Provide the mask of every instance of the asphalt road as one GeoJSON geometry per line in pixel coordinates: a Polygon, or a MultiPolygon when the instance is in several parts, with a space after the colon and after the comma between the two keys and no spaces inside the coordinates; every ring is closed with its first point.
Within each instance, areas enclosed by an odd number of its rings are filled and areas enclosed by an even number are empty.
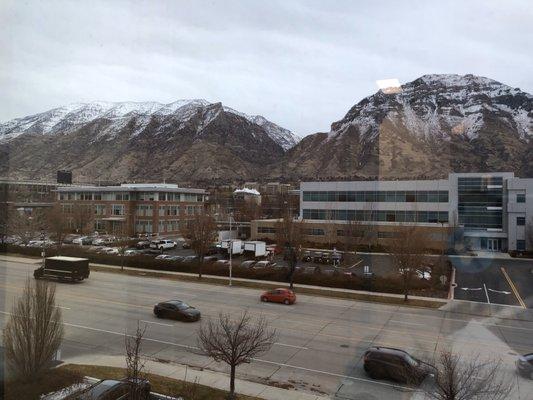
{"type": "MultiPolygon", "coordinates": [[[[152,306],[159,301],[174,298],[185,300],[202,311],[204,320],[224,311],[236,315],[246,309],[253,317],[263,315],[278,332],[277,340],[270,351],[238,369],[238,377],[264,382],[269,381],[291,384],[300,390],[327,394],[339,399],[419,399],[420,393],[387,381],[373,381],[366,376],[362,368],[362,354],[371,344],[403,348],[423,360],[431,361],[438,351],[452,348],[467,358],[479,353],[483,357],[503,359],[506,372],[516,385],[512,399],[528,399],[533,390],[533,382],[517,376],[514,369],[516,354],[533,351],[533,321],[524,321],[494,316],[487,318],[446,311],[403,307],[300,295],[296,304],[292,306],[260,303],[258,290],[235,287],[225,288],[217,286],[150,278],[123,276],[113,273],[92,273],[88,280],[80,284],[58,284],[57,301],[63,312],[65,338],[61,351],[62,360],[82,356],[123,354],[124,332],[133,332],[138,320],[147,325],[143,352],[150,357],[216,370],[227,371],[225,367],[196,352],[196,331],[201,323],[184,323],[156,319],[152,313],[152,306]]],[[[3,327],[16,297],[20,294],[26,277],[31,275],[35,265],[16,262],[0,261],[0,320],[3,327]]]]}
{"type": "Polygon", "coordinates": [[[452,263],[456,268],[456,281],[455,298],[485,303],[511,305],[519,307],[533,308],[533,262],[529,260],[492,258],[451,258],[452,263]]]}

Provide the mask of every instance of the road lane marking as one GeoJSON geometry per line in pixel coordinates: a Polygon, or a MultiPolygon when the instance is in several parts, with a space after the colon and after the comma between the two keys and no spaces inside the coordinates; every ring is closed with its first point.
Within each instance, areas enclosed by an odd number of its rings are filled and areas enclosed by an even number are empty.
{"type": "Polygon", "coordinates": [[[500,267],[502,273],[506,279],[521,307],[526,308],[527,308],[526,304],[525,303],[521,297],[516,287],[515,286],[513,281],[512,281],[504,267],[500,267]]]}
{"type": "Polygon", "coordinates": [[[359,381],[390,387],[407,391],[416,392],[422,391],[420,389],[412,388],[404,386],[392,384],[380,381],[373,380],[369,379],[356,377],[340,374],[319,370],[304,367],[296,366],[291,364],[281,363],[255,358],[251,358],[251,360],[268,364],[277,365],[277,366],[290,368],[327,375],[341,378],[359,381]]]}
{"type": "MultiPolygon", "coordinates": [[[[405,331],[383,328],[385,327],[378,327],[363,325],[364,329],[370,329],[379,331],[383,333],[389,333],[395,335],[406,335],[405,331]]],[[[147,308],[152,309],[152,307],[114,301],[104,299],[90,298],[91,301],[96,301],[104,303],[109,303],[140,308],[147,308]]],[[[417,340],[433,344],[434,342],[434,335],[432,334],[411,333],[410,335],[418,338],[417,340]]],[[[349,340],[351,341],[356,340],[352,337],[323,333],[318,333],[319,336],[330,337],[343,340],[349,340]]],[[[61,294],[62,296],[69,297],[74,297],[77,299],[85,298],[90,299],[85,296],[66,294],[61,294]]],[[[453,339],[454,341],[458,341],[465,343],[479,344],[478,340],[477,342],[461,339],[453,339]]],[[[9,287],[21,290],[24,288],[11,285],[4,285],[0,284],[0,287],[9,287]]],[[[298,329],[285,326],[282,329],[293,331],[301,331],[298,329]]],[[[512,329],[532,330],[527,328],[523,328],[506,326],[500,326],[512,329]]],[[[487,342],[487,345],[494,346],[502,346],[498,343],[491,343],[487,342]]],[[[487,325],[481,324],[484,326],[497,326],[495,325],[487,325]]],[[[451,340],[444,337],[443,340],[451,340]]],[[[460,321],[464,323],[466,321],[460,321]]],[[[472,323],[473,321],[468,322],[472,323]]]]}
{"type": "Polygon", "coordinates": [[[139,321],[142,322],[150,324],[154,324],[163,326],[172,327],[176,325],[174,324],[169,324],[157,322],[153,321],[141,320],[139,321]]]}
{"type": "MultiPolygon", "coordinates": [[[[394,307],[394,311],[381,309],[379,307],[387,306],[384,304],[376,304],[376,307],[365,307],[363,302],[351,301],[352,307],[356,302],[357,308],[353,308],[353,310],[360,311],[369,311],[377,313],[385,313],[389,314],[393,312],[398,315],[413,316],[419,318],[436,319],[440,321],[444,320],[447,322],[453,322],[476,324],[486,327],[494,326],[495,327],[501,327],[511,329],[533,331],[531,328],[517,327],[507,325],[495,324],[489,324],[477,321],[465,321],[464,319],[445,317],[447,316],[435,316],[402,311],[402,309],[407,307],[398,306],[394,307]]],[[[3,260],[9,262],[30,265],[28,263],[10,260],[3,260]]],[[[520,305],[508,305],[502,304],[502,306],[513,307],[523,307],[520,305]]],[[[314,298],[318,297],[311,295],[301,295],[301,296],[314,298]]],[[[8,265],[3,265],[7,269],[17,269],[11,267],[8,265]]],[[[194,285],[199,286],[206,285],[199,283],[194,283],[194,285]]],[[[455,300],[457,301],[472,302],[471,300],[455,300]]],[[[338,298],[337,300],[341,302],[347,300],[338,298]]],[[[95,274],[101,273],[105,275],[105,272],[95,272],[95,274]]],[[[189,284],[192,282],[181,282],[185,284],[189,284]]],[[[145,307],[143,306],[133,305],[136,307],[145,307]]],[[[99,300],[104,301],[113,302],[109,300],[99,300]]],[[[170,288],[165,285],[165,289],[170,288]]],[[[245,288],[241,288],[239,289],[248,290],[245,288]]],[[[117,303],[120,304],[127,304],[125,303],[117,303]]],[[[165,280],[162,281],[166,283],[165,280]]]]}
{"type": "Polygon", "coordinates": [[[484,290],[486,295],[488,305],[489,304],[491,304],[487,290],[485,283],[483,283],[484,290]]]}
{"type": "Polygon", "coordinates": [[[287,347],[300,349],[304,350],[308,350],[308,348],[306,347],[294,345],[287,344],[276,342],[272,343],[275,345],[287,347]]]}
{"type": "MultiPolygon", "coordinates": [[[[318,370],[298,366],[284,363],[280,363],[273,361],[269,361],[257,358],[251,358],[253,361],[285,367],[332,376],[371,383],[396,388],[398,388],[410,391],[417,391],[417,389],[376,381],[368,379],[355,377],[318,370]]],[[[115,335],[134,337],[134,335],[97,328],[90,327],[82,325],[63,322],[62,324],[66,326],[71,327],[115,335]]],[[[184,348],[188,350],[201,350],[199,347],[186,345],[173,342],[166,341],[144,337],[142,340],[164,344],[184,348]]],[[[12,315],[11,313],[0,311],[0,313],[12,315]]]]}

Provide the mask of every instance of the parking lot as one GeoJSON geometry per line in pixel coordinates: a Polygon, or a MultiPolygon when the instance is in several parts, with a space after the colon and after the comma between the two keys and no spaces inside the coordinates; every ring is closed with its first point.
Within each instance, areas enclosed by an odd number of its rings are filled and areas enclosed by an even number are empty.
{"type": "Polygon", "coordinates": [[[493,304],[499,304],[516,306],[524,308],[533,308],[533,261],[529,260],[493,258],[487,257],[451,257],[452,264],[456,267],[456,278],[455,299],[472,301],[493,304]]]}

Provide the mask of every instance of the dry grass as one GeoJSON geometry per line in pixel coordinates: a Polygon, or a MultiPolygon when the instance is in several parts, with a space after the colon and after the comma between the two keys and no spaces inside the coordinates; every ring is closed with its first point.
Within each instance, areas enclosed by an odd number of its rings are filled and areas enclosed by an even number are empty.
{"type": "MultiPolygon", "coordinates": [[[[186,400],[226,400],[229,392],[195,383],[191,383],[147,373],[146,376],[150,383],[154,392],[174,397],[181,396],[186,400]]],[[[122,379],[125,375],[125,369],[121,368],[100,366],[70,364],[60,367],[61,371],[88,376],[100,379],[122,379]]],[[[237,400],[260,400],[259,398],[241,395],[237,395],[237,400]]]]}
{"type": "Polygon", "coordinates": [[[11,381],[5,382],[4,391],[5,389],[5,400],[31,400],[38,399],[41,395],[57,391],[61,389],[72,385],[76,383],[82,383],[84,375],[73,369],[55,368],[50,370],[49,370],[38,379],[31,382],[11,381]]]}

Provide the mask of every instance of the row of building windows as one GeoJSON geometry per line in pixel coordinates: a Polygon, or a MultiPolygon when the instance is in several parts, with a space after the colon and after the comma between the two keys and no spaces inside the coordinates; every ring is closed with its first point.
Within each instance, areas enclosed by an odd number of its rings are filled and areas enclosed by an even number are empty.
{"type": "Polygon", "coordinates": [[[258,233],[271,234],[275,234],[276,232],[276,228],[272,227],[258,226],[257,231],[258,233]]]}
{"type": "Polygon", "coordinates": [[[150,192],[128,193],[130,192],[60,192],[58,196],[59,200],[103,201],[127,201],[131,200],[148,201],[166,201],[189,202],[200,202],[204,201],[204,195],[200,194],[182,193],[150,192]]]}
{"type": "Polygon", "coordinates": [[[448,223],[448,212],[428,211],[407,211],[399,210],[391,211],[355,210],[334,210],[312,209],[303,209],[303,219],[320,220],[356,221],[371,222],[377,221],[382,222],[407,222],[430,223],[448,223]]]}
{"type": "Polygon", "coordinates": [[[449,196],[448,191],[303,191],[303,201],[330,202],[417,202],[446,203],[449,201],[449,196]]]}

